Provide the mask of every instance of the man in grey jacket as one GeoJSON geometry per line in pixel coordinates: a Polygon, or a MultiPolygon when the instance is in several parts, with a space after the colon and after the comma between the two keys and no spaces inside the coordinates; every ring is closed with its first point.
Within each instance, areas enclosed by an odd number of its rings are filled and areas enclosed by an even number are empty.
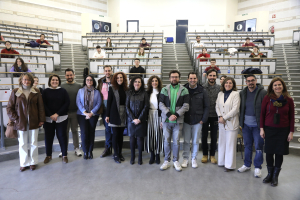
{"type": "Polygon", "coordinates": [[[176,70],[172,70],[169,74],[169,78],[171,83],[162,89],[159,98],[159,108],[162,112],[161,114],[163,125],[164,142],[164,146],[165,160],[163,164],[160,168],[161,170],[165,170],[171,166],[170,162],[171,158],[171,136],[173,140],[173,158],[174,166],[177,171],[181,171],[182,170],[181,166],[178,161],[179,159],[179,147],[180,147],[179,143],[180,133],[182,129],[184,119],[184,115],[189,109],[189,94],[187,89],[183,86],[179,84],[180,76],[180,72],[176,70]]]}
{"type": "Polygon", "coordinates": [[[203,123],[207,122],[209,111],[209,105],[210,105],[208,96],[206,90],[198,83],[197,72],[190,72],[188,75],[188,83],[184,86],[188,89],[190,98],[189,103],[189,111],[185,112],[183,128],[184,143],[183,144],[183,157],[184,159],[181,165],[185,169],[188,165],[190,150],[190,140],[192,140],[192,167],[197,169],[198,165],[196,161],[199,149],[199,138],[202,128],[203,123]]]}
{"type": "Polygon", "coordinates": [[[244,129],[242,129],[245,148],[245,154],[244,165],[238,169],[238,172],[243,172],[247,171],[251,169],[252,160],[252,156],[253,142],[255,146],[256,154],[254,160],[254,167],[255,165],[254,176],[260,179],[261,175],[261,171],[263,160],[263,150],[264,140],[260,136],[260,122],[261,104],[267,92],[262,85],[257,83],[257,78],[253,75],[246,75],[246,81],[247,87],[244,88],[240,93],[241,102],[240,107],[240,116],[239,120],[240,126],[244,129]]]}

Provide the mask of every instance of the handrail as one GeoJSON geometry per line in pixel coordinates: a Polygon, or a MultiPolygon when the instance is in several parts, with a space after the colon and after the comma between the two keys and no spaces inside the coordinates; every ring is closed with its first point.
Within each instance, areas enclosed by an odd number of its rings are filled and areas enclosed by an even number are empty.
{"type": "MultiPolygon", "coordinates": [[[[3,37],[6,37],[6,35],[3,35],[3,33],[8,34],[14,34],[23,35],[34,36],[38,38],[39,37],[41,36],[37,34],[38,35],[34,34],[25,33],[15,32],[5,31],[1,31],[3,37]]],[[[49,37],[51,37],[53,40],[53,36],[45,36],[45,39],[49,37]]]]}
{"type": "Polygon", "coordinates": [[[52,50],[38,47],[37,49],[37,47],[33,48],[24,48],[16,47],[12,49],[17,50],[22,50],[37,51],[41,51],[50,52],[57,53],[61,53],[61,51],[59,50],[52,50]]]}
{"type": "MultiPolygon", "coordinates": [[[[123,60],[133,60],[136,58],[88,58],[91,60],[120,60],[118,59],[123,60]]],[[[145,60],[162,60],[162,58],[142,58],[145,60]]]]}
{"type": "MultiPolygon", "coordinates": [[[[6,24],[2,24],[1,22],[0,27],[5,26],[7,28],[9,27],[7,26],[18,27],[25,29],[34,29],[43,31],[47,31],[47,33],[54,34],[54,33],[58,34],[59,33],[63,33],[62,31],[58,31],[46,29],[34,28],[25,26],[21,26],[6,24]]],[[[19,30],[18,28],[17,30],[19,30]]]]}
{"type": "MultiPolygon", "coordinates": [[[[23,39],[21,40],[25,39],[32,40],[36,40],[36,38],[31,38],[27,37],[29,38],[24,37],[14,36],[10,36],[4,35],[6,36],[1,35],[4,37],[14,38],[19,39],[23,39]]],[[[48,42],[59,43],[59,41],[57,40],[47,40],[48,42]]]]}
{"type": "Polygon", "coordinates": [[[19,56],[32,57],[47,57],[52,58],[50,57],[54,58],[54,56],[50,56],[36,55],[28,55],[18,54],[14,54],[0,53],[0,55],[12,55],[19,56]]]}
{"type": "MultiPolygon", "coordinates": [[[[123,72],[123,73],[131,75],[160,75],[163,73],[127,73],[123,72]]],[[[95,74],[102,75],[106,73],[89,73],[91,74],[95,74]]]]}
{"type": "MultiPolygon", "coordinates": [[[[114,49],[139,49],[139,47],[102,47],[107,49],[109,48],[114,49]]],[[[148,47],[146,48],[154,49],[161,48],[162,50],[162,47],[148,47]]],[[[95,49],[95,47],[86,47],[89,49],[95,49]]]]}

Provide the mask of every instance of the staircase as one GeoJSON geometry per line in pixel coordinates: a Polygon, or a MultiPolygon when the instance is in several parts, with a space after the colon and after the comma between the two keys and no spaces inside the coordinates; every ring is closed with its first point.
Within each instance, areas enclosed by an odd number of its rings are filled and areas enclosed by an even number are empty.
{"type": "Polygon", "coordinates": [[[282,77],[285,82],[287,86],[288,91],[293,99],[295,106],[295,126],[294,139],[290,143],[290,150],[297,152],[300,156],[300,121],[299,123],[300,117],[300,78],[299,80],[300,74],[300,55],[297,48],[291,44],[284,43],[286,44],[275,44],[274,58],[277,58],[276,69],[276,74],[282,74],[282,77]]]}
{"type": "Polygon", "coordinates": [[[163,84],[164,86],[168,84],[170,84],[169,77],[169,72],[172,70],[179,70],[181,74],[181,79],[180,77],[181,84],[183,84],[187,83],[187,77],[189,72],[193,71],[192,62],[189,57],[187,49],[185,44],[164,44],[163,47],[163,59],[162,78],[163,84]]]}
{"type": "Polygon", "coordinates": [[[75,81],[80,84],[84,83],[83,82],[83,72],[84,68],[88,67],[88,61],[86,53],[86,51],[83,51],[82,48],[81,44],[68,44],[64,43],[64,44],[61,48],[61,71],[55,71],[55,73],[59,75],[61,79],[62,82],[66,81],[65,76],[65,69],[70,68],[74,70],[76,76],[75,81]]]}

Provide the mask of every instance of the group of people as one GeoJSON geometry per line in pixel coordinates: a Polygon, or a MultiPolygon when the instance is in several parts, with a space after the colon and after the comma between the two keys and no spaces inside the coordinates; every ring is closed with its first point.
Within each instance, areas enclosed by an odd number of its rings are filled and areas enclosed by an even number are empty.
{"type": "Polygon", "coordinates": [[[100,114],[105,126],[105,149],[100,157],[105,157],[111,155],[113,150],[113,158],[116,163],[120,163],[126,159],[122,156],[123,140],[123,134],[126,127],[130,142],[131,155],[130,164],[135,164],[135,150],[138,149],[138,164],[143,165],[142,152],[146,150],[151,156],[148,164],[160,163],[160,153],[164,152],[165,157],[160,169],[165,170],[170,168],[172,159],[175,170],[180,171],[188,166],[191,158],[191,165],[194,169],[198,167],[197,159],[200,135],[203,153],[201,163],[210,162],[224,168],[225,173],[236,169],[236,146],[239,127],[242,127],[245,149],[245,156],[244,165],[238,169],[238,173],[250,170],[252,162],[252,146],[255,145],[254,172],[254,177],[261,177],[261,170],[263,162],[263,145],[265,149],[268,173],[263,182],[277,186],[284,155],[289,154],[289,142],[293,139],[294,125],[294,105],[293,100],[289,95],[284,81],[276,76],[271,82],[267,91],[258,83],[254,75],[247,75],[246,80],[247,87],[237,93],[236,81],[231,77],[222,77],[221,86],[216,83],[218,72],[214,69],[210,69],[206,72],[207,82],[203,85],[198,83],[197,73],[191,71],[188,76],[188,84],[180,85],[180,72],[176,70],[170,71],[169,76],[170,84],[163,87],[161,79],[157,76],[150,76],[146,90],[142,76],[132,76],[128,87],[126,74],[122,72],[113,73],[111,66],[105,65],[104,70],[105,76],[97,81],[91,75],[85,76],[83,85],[78,84],[74,79],[75,75],[72,69],[65,69],[66,82],[62,84],[59,75],[51,75],[48,82],[49,88],[42,91],[33,85],[38,82],[30,73],[23,73],[19,79],[19,87],[12,91],[7,107],[7,112],[10,119],[14,123],[19,136],[20,171],[24,171],[29,168],[34,171],[38,162],[38,156],[37,137],[39,128],[43,125],[45,132],[46,157],[43,163],[48,164],[52,159],[52,149],[55,133],[58,139],[61,149],[62,162],[68,163],[67,155],[70,129],[72,129],[74,149],[77,156],[83,156],[79,147],[79,141],[77,129],[80,125],[83,155],[84,159],[93,159],[93,153],[96,125],[100,114]],[[179,163],[180,135],[184,137],[183,148],[183,162],[179,163]],[[218,159],[214,156],[217,148],[218,132],[219,132],[218,151],[218,159]],[[207,140],[209,133],[211,138],[209,149],[207,140]],[[30,144],[30,154],[26,151],[30,144]],[[192,148],[189,147],[192,140],[192,148]]]}

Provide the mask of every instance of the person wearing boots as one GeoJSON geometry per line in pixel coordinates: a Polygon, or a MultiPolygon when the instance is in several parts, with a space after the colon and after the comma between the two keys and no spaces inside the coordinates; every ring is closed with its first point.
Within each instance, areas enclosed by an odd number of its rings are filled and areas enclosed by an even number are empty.
{"type": "Polygon", "coordinates": [[[113,157],[115,162],[119,164],[123,161],[126,161],[122,154],[123,140],[123,134],[124,130],[127,125],[126,118],[126,108],[125,110],[126,97],[128,89],[127,77],[125,73],[121,72],[116,72],[111,81],[111,85],[109,89],[107,103],[106,122],[112,129],[112,144],[114,151],[113,157]]]}
{"type": "Polygon", "coordinates": [[[129,87],[129,90],[127,94],[126,101],[126,107],[128,127],[128,135],[130,139],[131,158],[130,163],[132,166],[135,162],[135,148],[137,144],[139,152],[138,161],[138,165],[142,165],[143,161],[142,160],[142,154],[144,143],[144,139],[147,135],[147,125],[149,105],[149,100],[148,95],[144,88],[144,83],[143,79],[139,76],[134,76],[131,80],[129,87]]]}
{"type": "Polygon", "coordinates": [[[149,159],[149,164],[154,164],[152,163],[156,162],[156,164],[160,164],[160,154],[163,150],[163,133],[161,125],[162,124],[161,117],[161,112],[159,108],[159,96],[163,85],[161,80],[158,76],[154,75],[148,79],[147,86],[147,91],[150,102],[148,121],[147,138],[146,145],[146,147],[148,154],[150,151],[151,155],[150,160],[149,159]]]}
{"type": "Polygon", "coordinates": [[[283,155],[289,155],[289,142],[293,139],[294,127],[294,103],[287,90],[285,82],[279,77],[275,77],[271,82],[268,87],[267,94],[264,98],[262,102],[262,106],[260,120],[260,133],[261,137],[265,139],[265,149],[268,174],[263,180],[263,183],[271,183],[272,186],[278,186],[278,178],[281,168],[283,161],[283,155]],[[274,163],[274,154],[275,156],[275,166],[274,163]]]}
{"type": "Polygon", "coordinates": [[[198,84],[197,72],[190,72],[188,75],[188,83],[183,86],[188,89],[189,93],[189,111],[186,112],[184,116],[183,133],[184,140],[183,147],[183,163],[180,165],[184,168],[187,167],[189,162],[190,146],[190,140],[192,140],[192,148],[191,157],[192,157],[191,161],[193,169],[198,167],[197,161],[197,157],[199,149],[199,139],[201,132],[203,123],[207,122],[209,111],[210,106],[209,99],[206,91],[202,85],[198,84]]]}
{"type": "Polygon", "coordinates": [[[247,86],[240,92],[241,105],[240,106],[240,115],[239,122],[242,129],[243,136],[245,149],[245,154],[244,165],[238,169],[238,172],[245,172],[251,170],[252,158],[253,144],[254,142],[256,152],[254,160],[254,168],[255,166],[254,175],[257,179],[261,177],[261,171],[263,160],[263,150],[264,140],[260,136],[260,120],[261,104],[267,92],[264,88],[264,86],[258,83],[255,75],[246,75],[246,82],[247,86]]]}
{"type": "Polygon", "coordinates": [[[217,84],[216,81],[218,74],[216,70],[215,69],[211,69],[207,71],[207,81],[203,86],[204,88],[207,92],[209,98],[210,104],[209,114],[208,119],[206,123],[203,123],[203,127],[201,140],[202,146],[203,156],[201,160],[202,163],[207,163],[209,159],[210,160],[212,164],[217,164],[217,161],[215,157],[215,153],[217,145],[218,120],[218,115],[217,115],[215,107],[217,98],[220,91],[220,85],[217,84]],[[211,139],[210,148],[210,158],[208,158],[208,141],[207,143],[208,136],[208,132],[210,126],[210,135],[211,139]]]}
{"type": "Polygon", "coordinates": [[[109,88],[111,86],[112,74],[113,73],[112,68],[110,65],[105,65],[104,68],[104,72],[105,76],[98,80],[98,89],[100,93],[102,101],[103,102],[98,112],[98,114],[101,114],[101,116],[103,123],[105,127],[105,148],[103,152],[100,157],[102,158],[112,154],[112,131],[111,127],[109,127],[105,120],[107,111],[107,103],[109,88]]]}

